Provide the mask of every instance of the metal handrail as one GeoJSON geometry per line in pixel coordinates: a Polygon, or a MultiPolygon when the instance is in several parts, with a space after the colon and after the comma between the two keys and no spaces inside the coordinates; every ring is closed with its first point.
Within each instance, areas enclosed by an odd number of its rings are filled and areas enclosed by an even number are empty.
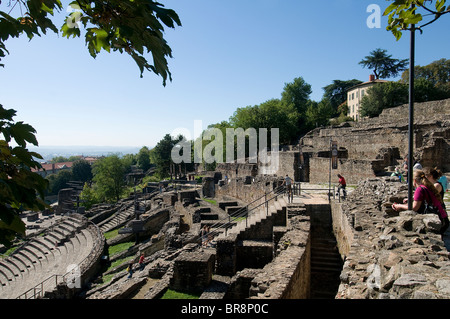
{"type": "Polygon", "coordinates": [[[227,234],[227,231],[230,225],[234,224],[235,221],[241,218],[245,217],[246,225],[247,227],[248,219],[253,211],[259,208],[263,205],[266,205],[266,216],[268,213],[268,203],[282,194],[285,189],[285,186],[281,185],[266,193],[260,197],[254,200],[250,203],[235,212],[227,217],[222,219],[215,223],[211,226],[212,230],[205,235],[214,237],[221,233],[221,229],[225,228],[225,234],[227,234]],[[257,202],[262,200],[263,198],[263,202],[250,209],[249,210],[249,206],[257,202]],[[268,198],[273,192],[274,196],[268,198]]]}
{"type": "MultiPolygon", "coordinates": [[[[44,290],[44,284],[49,281],[53,278],[55,278],[55,286],[62,282],[66,281],[66,278],[71,274],[71,270],[63,275],[54,274],[50,276],[34,287],[28,290],[15,299],[21,299],[23,296],[25,299],[32,299],[41,296],[45,293],[44,290]],[[32,297],[27,298],[27,294],[32,291],[33,291],[32,297]],[[62,281],[57,279],[62,277],[62,281]]],[[[99,237],[100,239],[103,235],[103,233],[100,229],[94,222],[88,221],[87,224],[93,225],[96,229],[98,234],[97,239],[92,249],[90,254],[89,254],[77,265],[81,272],[82,267],[85,262],[92,252],[95,252],[100,243],[99,237]]],[[[146,195],[149,196],[160,191],[157,189],[146,195]]],[[[128,207],[121,211],[131,208],[128,207]]]]}

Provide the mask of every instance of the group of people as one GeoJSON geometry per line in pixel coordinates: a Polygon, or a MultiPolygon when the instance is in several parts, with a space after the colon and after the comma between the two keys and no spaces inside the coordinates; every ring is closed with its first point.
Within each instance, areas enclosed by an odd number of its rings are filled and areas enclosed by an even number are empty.
{"type": "MultiPolygon", "coordinates": [[[[428,205],[434,207],[438,212],[439,219],[441,220],[441,227],[440,232],[442,236],[449,226],[449,220],[444,201],[444,195],[447,190],[447,179],[440,171],[435,168],[429,168],[428,167],[421,169],[415,169],[413,172],[413,185],[415,189],[413,198],[413,202],[411,206],[412,210],[419,213],[424,213],[428,205]]],[[[401,203],[394,203],[391,207],[396,211],[409,210],[408,200],[406,199],[401,203]]]]}
{"type": "MultiPolygon", "coordinates": [[[[139,260],[138,262],[140,271],[142,271],[144,269],[145,265],[145,255],[143,252],[140,256],[139,260]]],[[[132,276],[134,272],[133,263],[130,263],[127,268],[126,271],[128,273],[128,277],[126,278],[132,278],[132,276]]]]}
{"type": "Polygon", "coordinates": [[[210,226],[206,225],[204,225],[201,230],[201,233],[200,233],[202,241],[202,247],[208,247],[212,239],[212,237],[210,233],[210,226]]]}

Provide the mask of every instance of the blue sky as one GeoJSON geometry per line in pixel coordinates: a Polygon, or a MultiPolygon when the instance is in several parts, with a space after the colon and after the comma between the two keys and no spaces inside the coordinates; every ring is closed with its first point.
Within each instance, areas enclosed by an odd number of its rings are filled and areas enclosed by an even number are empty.
{"type": "MultiPolygon", "coordinates": [[[[177,12],[183,25],[174,29],[166,28],[165,37],[173,51],[173,58],[168,61],[173,80],[164,87],[161,78],[147,71],[141,79],[138,68],[127,54],[102,52],[95,60],[90,56],[82,38],[69,40],[53,33],[29,41],[26,37],[8,40],[6,44],[10,54],[2,60],[6,67],[0,70],[0,105],[17,110],[17,119],[30,124],[37,130],[39,145],[153,146],[165,135],[181,128],[194,134],[194,120],[202,121],[203,127],[229,119],[237,108],[259,104],[273,98],[280,98],[284,85],[301,76],[312,88],[311,100],[319,101],[323,96],[323,87],[335,80],[368,80],[371,71],[361,67],[358,62],[376,48],[386,49],[395,58],[409,58],[409,32],[398,42],[386,29],[387,18],[381,17],[381,28],[368,28],[367,19],[373,13],[366,10],[370,4],[378,4],[383,12],[390,2],[382,0],[330,0],[316,1],[294,0],[169,0],[160,2],[177,12]]],[[[445,16],[416,36],[416,65],[425,65],[442,58],[450,59],[450,43],[449,39],[450,17],[445,16]]],[[[64,11],[55,16],[55,21],[61,21],[64,11]]],[[[7,1],[3,1],[0,8],[6,10],[7,1]]]]}

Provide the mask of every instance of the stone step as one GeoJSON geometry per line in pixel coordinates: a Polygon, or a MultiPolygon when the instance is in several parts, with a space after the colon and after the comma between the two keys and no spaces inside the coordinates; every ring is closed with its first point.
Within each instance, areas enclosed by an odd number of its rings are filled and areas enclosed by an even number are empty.
{"type": "Polygon", "coordinates": [[[218,214],[216,213],[202,213],[201,212],[200,217],[202,221],[205,220],[218,220],[219,218],[218,214]]]}
{"type": "Polygon", "coordinates": [[[224,210],[225,210],[226,207],[231,206],[238,206],[238,202],[236,201],[222,201],[218,203],[219,208],[220,208],[224,210]]]}

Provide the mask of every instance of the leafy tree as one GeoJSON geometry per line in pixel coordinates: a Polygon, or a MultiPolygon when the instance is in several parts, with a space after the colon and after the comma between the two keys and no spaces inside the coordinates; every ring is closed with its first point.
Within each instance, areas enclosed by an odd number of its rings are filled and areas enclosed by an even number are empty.
{"type": "MultiPolygon", "coordinates": [[[[244,108],[238,108],[230,119],[231,125],[235,128],[241,128],[245,130],[249,128],[255,128],[258,134],[260,128],[267,128],[269,134],[272,128],[279,128],[279,132],[280,144],[288,144],[297,137],[298,128],[297,125],[299,116],[294,103],[287,103],[283,104],[279,99],[272,99],[258,105],[252,106],[248,106],[244,108]]],[[[268,142],[269,144],[272,138],[268,135],[268,142]]],[[[293,97],[292,100],[300,100],[293,97]]]]}
{"type": "Polygon", "coordinates": [[[334,80],[333,83],[323,88],[324,92],[323,98],[327,99],[333,108],[337,110],[339,106],[343,103],[347,101],[347,90],[352,87],[363,82],[354,78],[353,80],[344,81],[340,80],[334,80]]]}
{"type": "Polygon", "coordinates": [[[370,53],[370,55],[365,57],[364,59],[359,62],[359,64],[370,69],[372,69],[376,79],[383,78],[388,78],[397,76],[398,74],[406,69],[408,64],[408,59],[398,60],[400,59],[393,59],[392,55],[388,55],[386,50],[378,48],[370,53]]]}
{"type": "Polygon", "coordinates": [[[446,0],[387,0],[392,2],[385,10],[384,15],[388,17],[388,25],[386,29],[392,32],[398,41],[402,36],[402,31],[411,29],[411,25],[415,25],[415,29],[416,29],[423,33],[423,28],[439,19],[444,15],[450,13],[450,5],[446,6],[446,0]],[[429,21],[424,21],[425,16],[431,17],[429,21]]]}
{"type": "Polygon", "coordinates": [[[101,202],[99,196],[99,195],[95,188],[95,184],[92,186],[89,185],[89,183],[85,183],[82,191],[80,194],[80,199],[83,203],[83,204],[86,209],[90,209],[93,205],[101,202]]]}
{"type": "Polygon", "coordinates": [[[294,79],[292,83],[286,83],[283,90],[281,99],[281,103],[286,106],[291,104],[298,114],[297,125],[297,135],[302,133],[306,133],[307,130],[306,125],[305,116],[307,108],[307,104],[309,97],[312,92],[311,85],[307,83],[302,77],[299,77],[294,79]]]}
{"type": "Polygon", "coordinates": [[[118,155],[111,155],[96,161],[93,165],[93,180],[95,183],[98,190],[98,194],[103,198],[107,200],[119,200],[124,188],[125,184],[125,168],[121,160],[118,155]]]}
{"type": "Polygon", "coordinates": [[[121,159],[124,169],[124,175],[126,175],[132,172],[132,168],[137,164],[137,159],[136,154],[125,154],[121,159]]]}
{"type": "Polygon", "coordinates": [[[414,97],[416,102],[423,102],[439,100],[450,98],[450,86],[446,85],[434,85],[432,81],[427,80],[423,78],[419,78],[414,81],[414,97]]]}
{"type": "MultiPolygon", "coordinates": [[[[433,62],[425,66],[415,65],[414,70],[415,79],[424,79],[430,82],[437,87],[441,87],[445,90],[446,88],[450,90],[450,60],[444,58],[433,62]]],[[[404,83],[409,83],[409,68],[403,72],[401,80],[404,83]]]]}
{"type": "MultiPolygon", "coordinates": [[[[167,78],[171,79],[166,57],[172,57],[171,50],[163,36],[164,25],[173,29],[175,25],[182,26],[179,17],[173,10],[165,9],[162,4],[149,0],[135,0],[131,1],[115,0],[108,1],[92,0],[76,0],[69,5],[76,11],[67,16],[61,29],[62,35],[68,38],[82,35],[79,26],[83,25],[86,30],[85,39],[90,54],[95,58],[102,49],[108,52],[112,51],[127,52],[139,66],[141,78],[145,69],[163,77],[163,86],[167,78]],[[149,63],[143,55],[151,52],[153,64],[149,63]]],[[[19,216],[21,210],[40,210],[46,208],[42,199],[49,182],[31,169],[43,168],[34,158],[43,159],[41,155],[27,150],[27,142],[38,146],[34,128],[22,122],[14,123],[15,110],[5,109],[0,104],[0,132],[4,138],[0,142],[0,243],[9,246],[16,234],[25,234],[25,227],[19,216]],[[13,147],[9,144],[14,141],[18,146],[13,147]]],[[[61,0],[10,0],[8,13],[0,9],[0,61],[9,53],[5,43],[10,38],[16,38],[24,34],[31,40],[34,36],[44,34],[49,30],[58,33],[58,29],[50,19],[56,11],[63,11],[61,0]],[[21,15],[14,17],[10,13],[14,11],[21,15]]],[[[98,181],[107,180],[107,176],[99,173],[98,181]]],[[[99,163],[98,170],[102,170],[99,163]]]]}
{"type": "Polygon", "coordinates": [[[85,160],[78,160],[73,163],[72,170],[73,178],[75,181],[79,181],[84,182],[91,181],[93,177],[91,164],[85,160]]]}
{"type": "Polygon", "coordinates": [[[144,146],[145,147],[142,147],[137,155],[137,163],[139,167],[140,168],[145,172],[151,167],[149,150],[148,147],[144,146]]]}
{"type": "Polygon", "coordinates": [[[362,98],[360,110],[361,116],[373,117],[377,116],[381,113],[383,109],[397,106],[408,102],[408,86],[405,84],[397,82],[386,82],[384,83],[379,83],[373,86],[367,90],[367,94],[362,98]]]}
{"type": "Polygon", "coordinates": [[[25,235],[25,225],[18,214],[25,210],[38,211],[44,209],[46,206],[43,200],[45,191],[48,186],[48,181],[36,173],[32,172],[32,169],[40,169],[43,167],[33,158],[42,159],[42,156],[34,152],[30,152],[27,148],[27,144],[30,143],[36,146],[38,145],[35,135],[36,132],[33,127],[22,122],[14,122],[13,118],[16,114],[16,111],[12,109],[5,109],[0,105],[0,145],[0,243],[10,248],[13,239],[19,234],[25,235]],[[18,144],[15,146],[10,144],[18,144]]]}
{"type": "Polygon", "coordinates": [[[157,144],[150,152],[151,161],[156,165],[156,174],[161,178],[167,177],[170,173],[171,157],[172,148],[179,142],[183,140],[183,136],[178,136],[177,138],[173,138],[170,134],[166,134],[157,144]]]}
{"type": "MultiPolygon", "coordinates": [[[[170,9],[165,9],[163,5],[151,0],[135,0],[131,1],[115,0],[106,1],[94,0],[75,0],[68,5],[75,11],[67,15],[61,28],[62,36],[68,38],[81,36],[81,26],[85,27],[85,41],[90,54],[94,58],[103,50],[129,54],[139,67],[141,76],[145,70],[151,71],[163,78],[164,86],[167,78],[171,78],[166,57],[172,57],[171,50],[163,36],[164,25],[173,29],[176,25],[181,26],[181,22],[176,12],[170,9]],[[144,56],[145,53],[152,53],[153,64],[149,63],[144,56]]],[[[14,18],[9,12],[0,11],[0,60],[8,52],[5,45],[6,39],[18,37],[24,33],[31,39],[42,32],[45,35],[47,31],[60,32],[49,17],[64,9],[61,0],[11,0],[12,9],[17,5],[21,8],[14,11],[20,12],[20,16],[14,18]]]]}
{"type": "Polygon", "coordinates": [[[68,182],[74,179],[71,171],[69,170],[61,170],[56,174],[52,174],[47,177],[47,178],[49,182],[49,194],[53,195],[57,195],[60,190],[66,188],[68,188],[68,182]]]}
{"type": "Polygon", "coordinates": [[[73,162],[80,159],[79,158],[78,156],[71,156],[68,158],[67,158],[63,156],[57,156],[53,158],[52,158],[50,162],[51,163],[71,162],[73,162]]]}
{"type": "Polygon", "coordinates": [[[323,99],[319,102],[311,101],[308,102],[308,107],[306,113],[306,121],[309,127],[312,128],[329,124],[329,120],[336,114],[336,110],[328,99],[323,99]]]}

